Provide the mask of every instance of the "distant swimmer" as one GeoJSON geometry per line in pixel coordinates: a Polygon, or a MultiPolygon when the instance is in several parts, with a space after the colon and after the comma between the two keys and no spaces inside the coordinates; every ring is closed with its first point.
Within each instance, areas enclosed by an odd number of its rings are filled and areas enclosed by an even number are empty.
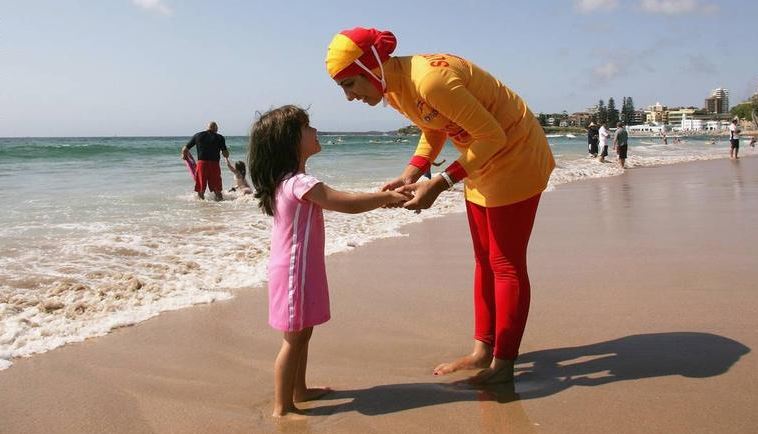
{"type": "Polygon", "coordinates": [[[252,194],[253,190],[247,182],[245,178],[246,174],[246,164],[242,161],[236,161],[234,165],[231,164],[228,157],[226,159],[227,166],[232,173],[234,174],[235,178],[235,186],[230,189],[231,193],[235,191],[243,195],[252,194]]]}

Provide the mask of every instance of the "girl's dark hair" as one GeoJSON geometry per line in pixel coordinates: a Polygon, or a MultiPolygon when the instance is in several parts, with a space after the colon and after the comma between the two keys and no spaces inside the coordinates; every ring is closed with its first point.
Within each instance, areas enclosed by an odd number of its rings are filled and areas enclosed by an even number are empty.
{"type": "Polygon", "coordinates": [[[248,162],[252,183],[256,191],[254,197],[258,199],[260,208],[268,215],[273,216],[275,211],[275,195],[277,186],[290,174],[294,174],[299,168],[299,149],[301,138],[301,128],[309,124],[308,114],[302,108],[292,105],[286,105],[263,113],[253,125],[249,143],[248,162]]]}
{"type": "Polygon", "coordinates": [[[234,167],[238,174],[243,178],[245,177],[246,173],[246,166],[244,162],[242,161],[236,161],[234,167]]]}

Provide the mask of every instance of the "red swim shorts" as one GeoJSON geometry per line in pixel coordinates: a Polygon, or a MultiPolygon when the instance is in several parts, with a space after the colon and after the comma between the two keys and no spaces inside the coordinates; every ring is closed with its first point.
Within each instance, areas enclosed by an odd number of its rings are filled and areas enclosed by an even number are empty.
{"type": "Polygon", "coordinates": [[[206,187],[213,192],[222,192],[222,181],[219,161],[203,160],[199,160],[197,163],[195,181],[195,192],[205,192],[206,187]]]}

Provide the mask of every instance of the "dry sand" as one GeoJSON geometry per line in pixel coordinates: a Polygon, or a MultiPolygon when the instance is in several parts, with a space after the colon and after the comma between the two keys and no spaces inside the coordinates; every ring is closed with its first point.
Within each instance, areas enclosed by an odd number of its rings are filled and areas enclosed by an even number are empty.
{"type": "Polygon", "coordinates": [[[95,433],[312,432],[316,433],[401,432],[600,432],[755,432],[758,428],[758,360],[751,349],[758,346],[758,158],[738,161],[723,160],[627,171],[622,177],[571,183],[543,196],[530,249],[532,306],[514,387],[477,390],[452,384],[466,373],[439,378],[430,375],[433,366],[470,350],[472,329],[471,283],[473,263],[465,215],[455,215],[407,227],[408,237],[382,240],[328,259],[333,320],[315,330],[310,352],[309,375],[312,385],[330,385],[338,390],[325,399],[304,405],[313,415],[302,421],[271,421],[272,369],[281,336],[267,326],[267,296],[261,288],[240,291],[234,300],[173,312],[109,335],[22,360],[0,374],[0,433],[90,432],[95,433]]]}

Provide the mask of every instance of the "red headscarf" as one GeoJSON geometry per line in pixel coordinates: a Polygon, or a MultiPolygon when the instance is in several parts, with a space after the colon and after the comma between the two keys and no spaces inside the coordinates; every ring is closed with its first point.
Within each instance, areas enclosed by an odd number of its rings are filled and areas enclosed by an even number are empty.
{"type": "MultiPolygon", "coordinates": [[[[357,27],[353,29],[342,31],[334,37],[329,45],[326,58],[327,71],[331,77],[337,80],[347,77],[367,72],[360,64],[371,70],[378,67],[388,59],[396,47],[397,41],[395,37],[391,32],[357,27]]],[[[370,72],[369,77],[374,85],[383,92],[383,77],[379,78],[370,72]]]]}

